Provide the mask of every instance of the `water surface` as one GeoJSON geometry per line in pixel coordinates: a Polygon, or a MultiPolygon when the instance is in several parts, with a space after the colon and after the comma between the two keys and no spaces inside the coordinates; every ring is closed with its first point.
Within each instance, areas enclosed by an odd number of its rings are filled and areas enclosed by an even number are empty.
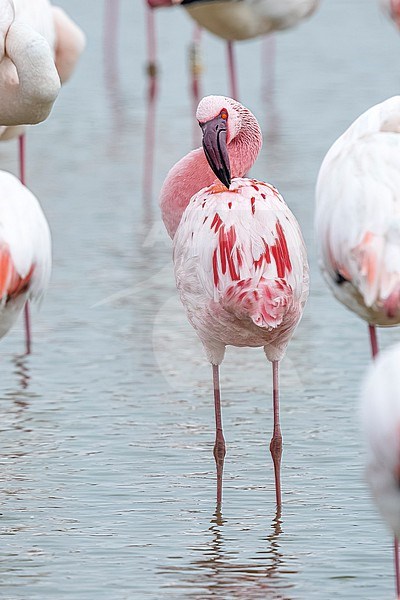
{"type": "MultiPolygon", "coordinates": [[[[217,598],[304,600],[330,598],[373,600],[394,597],[390,537],[373,508],[363,480],[363,456],[357,411],[359,382],[370,359],[366,326],[332,299],[317,271],[312,229],[314,183],[326,149],[360,112],[399,91],[400,37],[371,0],[325,0],[316,16],[299,28],[276,37],[276,68],[264,90],[260,84],[260,42],[242,43],[238,49],[240,97],[261,120],[266,141],[253,175],[276,184],[301,222],[310,253],[312,292],[304,318],[282,364],[282,418],[284,441],[282,515],[275,515],[273,471],[268,449],[272,426],[271,369],[261,350],[229,349],[221,373],[224,423],[228,447],[222,515],[215,507],[211,373],[177,298],[171,264],[171,245],[160,220],[156,196],[168,168],[191,148],[193,114],[188,92],[187,53],[192,27],[183,10],[160,11],[157,17],[162,72],[157,120],[157,146],[153,198],[142,195],[143,144],[146,107],[144,16],[142,1],[121,0],[117,58],[108,33],[103,44],[103,1],[59,0],[87,32],[88,46],[75,77],[62,91],[49,121],[29,132],[28,182],[45,208],[54,238],[54,269],[51,287],[40,311],[34,313],[34,354],[24,358],[22,324],[1,342],[2,377],[0,410],[1,596],[7,600],[217,598]]],[[[224,46],[205,34],[203,93],[227,93],[224,46]]],[[[16,172],[16,145],[12,142],[0,146],[1,167],[16,172]]],[[[400,338],[398,330],[380,335],[384,346],[400,338]]]]}

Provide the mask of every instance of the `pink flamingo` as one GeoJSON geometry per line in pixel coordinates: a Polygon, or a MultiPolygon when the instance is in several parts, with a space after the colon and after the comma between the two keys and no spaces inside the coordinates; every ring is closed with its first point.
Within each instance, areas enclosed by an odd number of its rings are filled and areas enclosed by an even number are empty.
{"type": "Polygon", "coordinates": [[[0,235],[0,337],[4,336],[13,325],[29,299],[37,300],[42,297],[48,285],[51,268],[51,241],[49,229],[46,219],[36,198],[16,177],[9,173],[0,170],[0,220],[1,224],[0,235]]]}
{"type": "Polygon", "coordinates": [[[282,439],[279,416],[279,361],[283,358],[288,343],[301,317],[308,294],[308,269],[305,246],[296,220],[279,193],[272,185],[243,178],[255,161],[262,144],[262,136],[257,120],[249,110],[234,100],[221,96],[209,96],[201,100],[196,115],[203,132],[203,147],[191,152],[171,169],[161,190],[161,206],[164,223],[174,242],[174,263],[177,286],[189,320],[203,343],[213,374],[216,432],[214,451],[217,469],[217,504],[221,503],[224,459],[226,450],[222,427],[220,399],[219,370],[227,345],[262,347],[273,368],[273,401],[274,425],[270,448],[274,465],[277,507],[281,506],[280,468],[282,449],[282,439]],[[220,181],[215,183],[215,174],[220,181]]]}
{"type": "MultiPolygon", "coordinates": [[[[396,345],[381,355],[370,369],[363,387],[362,398],[362,414],[368,455],[367,462],[367,480],[380,513],[396,537],[400,537],[400,393],[400,373],[399,369],[400,359],[400,345],[396,345]]],[[[400,579],[398,560],[396,562],[397,600],[400,600],[400,591],[398,583],[400,579]]]]}
{"type": "MultiPolygon", "coordinates": [[[[85,39],[81,30],[69,18],[61,8],[52,6],[48,0],[0,0],[1,13],[0,30],[2,53],[0,69],[0,142],[19,136],[19,150],[20,180],[25,185],[25,142],[23,125],[39,123],[47,118],[60,89],[60,84],[68,80],[84,47],[85,39]]],[[[25,303],[26,346],[29,354],[31,344],[29,306],[25,303]]]]}
{"type": "MultiPolygon", "coordinates": [[[[396,96],[371,108],[359,117],[332,146],[323,160],[317,182],[316,232],[322,273],[336,298],[368,323],[371,348],[373,359],[378,353],[376,326],[389,327],[400,324],[400,223],[399,219],[400,201],[400,178],[398,171],[400,156],[400,96],[396,96]]],[[[395,545],[396,565],[400,564],[397,539],[395,545]]],[[[397,578],[397,588],[400,595],[400,578],[397,578]]]]}

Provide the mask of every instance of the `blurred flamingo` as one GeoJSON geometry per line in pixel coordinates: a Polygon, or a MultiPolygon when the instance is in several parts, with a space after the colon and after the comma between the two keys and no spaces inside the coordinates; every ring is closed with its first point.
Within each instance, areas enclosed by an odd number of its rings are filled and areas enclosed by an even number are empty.
{"type": "MultiPolygon", "coordinates": [[[[148,8],[147,20],[148,42],[148,74],[149,78],[148,107],[146,125],[146,145],[144,165],[144,190],[151,196],[155,129],[155,105],[157,89],[156,36],[153,9],[182,5],[196,23],[197,27],[194,31],[191,53],[192,93],[193,102],[196,107],[200,96],[199,78],[202,70],[200,56],[200,33],[202,27],[227,41],[227,54],[230,91],[232,98],[238,99],[239,95],[234,53],[233,41],[245,40],[264,35],[291,27],[314,12],[319,4],[319,0],[243,0],[239,2],[230,0],[146,0],[148,8]]],[[[273,61],[273,53],[268,39],[263,46],[264,55],[262,62],[265,73],[262,78],[266,81],[271,79],[270,72],[273,61]]],[[[194,132],[194,145],[198,142],[194,132]]]]}
{"type": "MultiPolygon", "coordinates": [[[[316,232],[322,273],[336,298],[368,323],[371,348],[373,359],[378,353],[376,326],[389,327],[400,324],[400,175],[398,167],[400,159],[400,96],[395,96],[371,108],[359,117],[332,146],[323,160],[317,183],[316,232]]],[[[396,541],[396,564],[399,564],[398,545],[396,541]]],[[[400,590],[400,578],[397,584],[400,590]]]]}
{"type": "Polygon", "coordinates": [[[380,4],[383,10],[387,15],[387,16],[393,20],[396,26],[400,29],[400,0],[380,0],[380,4]]]}
{"type": "Polygon", "coordinates": [[[270,448],[274,464],[277,507],[281,505],[280,469],[282,449],[282,439],[279,415],[279,363],[285,353],[287,345],[301,317],[308,294],[308,269],[305,246],[296,220],[279,193],[273,186],[256,180],[243,178],[255,161],[262,144],[262,134],[256,119],[248,109],[232,99],[221,96],[208,96],[199,103],[196,116],[203,131],[203,147],[189,153],[170,170],[161,192],[161,206],[164,223],[174,242],[174,260],[176,283],[189,320],[202,341],[213,372],[216,433],[214,452],[217,469],[217,504],[222,501],[222,480],[225,452],[220,401],[219,366],[223,361],[226,345],[262,347],[273,368],[273,401],[274,425],[270,448]]]}
{"type": "MultiPolygon", "coordinates": [[[[61,8],[52,6],[48,0],[0,0],[1,17],[0,24],[0,142],[19,136],[19,165],[21,182],[25,185],[25,150],[24,125],[38,123],[47,118],[60,89],[60,82],[64,83],[69,78],[84,47],[85,41],[83,33],[69,18],[61,8]]],[[[29,303],[25,303],[25,312],[27,352],[30,348],[29,303]]]]}
{"type": "MultiPolygon", "coordinates": [[[[12,326],[22,311],[28,299],[39,300],[43,295],[49,282],[51,267],[51,240],[48,225],[39,203],[33,194],[13,175],[0,170],[0,327],[0,337],[4,336],[12,326]]],[[[30,336],[27,340],[27,350],[29,353],[30,336]]]]}
{"type": "MultiPolygon", "coordinates": [[[[400,360],[400,345],[396,345],[381,355],[370,369],[367,377],[364,383],[362,395],[362,413],[365,437],[367,445],[367,480],[376,503],[382,516],[391,529],[397,539],[400,534],[400,372],[399,368],[400,360]]],[[[400,589],[399,564],[396,560],[396,584],[397,600],[400,600],[400,589]]]]}

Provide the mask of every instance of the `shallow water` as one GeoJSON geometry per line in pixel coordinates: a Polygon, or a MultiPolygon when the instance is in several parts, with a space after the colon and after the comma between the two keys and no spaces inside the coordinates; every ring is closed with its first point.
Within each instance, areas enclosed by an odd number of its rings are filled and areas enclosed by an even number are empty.
{"type": "MultiPolygon", "coordinates": [[[[8,600],[172,598],[370,599],[394,597],[390,537],[373,508],[363,480],[363,456],[357,412],[359,382],[370,359],[366,326],[332,299],[318,274],[313,243],[313,189],[319,165],[330,144],[361,111],[399,91],[400,37],[371,0],[325,0],[317,15],[299,28],[276,37],[276,73],[260,93],[260,42],[242,43],[237,50],[241,99],[256,113],[264,127],[265,146],[252,174],[277,185],[301,223],[309,248],[312,271],[312,294],[304,317],[281,368],[283,441],[283,515],[275,515],[273,471],[268,449],[272,426],[271,370],[260,350],[228,350],[221,374],[224,425],[228,446],[222,515],[215,510],[211,373],[177,298],[172,274],[170,244],[160,221],[156,194],[169,167],[191,147],[192,115],[186,68],[191,25],[182,10],[158,12],[162,74],[157,120],[157,148],[153,199],[142,197],[143,142],[146,104],[144,13],[141,1],[122,0],[117,62],[109,36],[103,49],[103,1],[59,0],[87,31],[89,45],[75,76],[62,92],[49,121],[28,133],[28,181],[46,209],[54,238],[54,269],[51,288],[39,312],[34,312],[34,354],[24,358],[22,325],[0,343],[2,367],[0,471],[1,531],[0,596],[8,600]]],[[[209,36],[203,36],[204,93],[227,93],[224,46],[209,36]]],[[[11,142],[0,147],[1,167],[16,171],[15,144],[11,142]]],[[[400,338],[400,332],[394,330],[382,332],[383,346],[400,338]]]]}

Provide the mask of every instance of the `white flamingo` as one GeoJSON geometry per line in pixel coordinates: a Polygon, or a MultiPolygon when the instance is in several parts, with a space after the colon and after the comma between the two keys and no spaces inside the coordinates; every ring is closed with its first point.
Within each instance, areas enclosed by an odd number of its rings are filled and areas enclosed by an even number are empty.
{"type": "MultiPolygon", "coordinates": [[[[49,0],[0,0],[0,141],[5,141],[19,136],[20,180],[25,185],[25,139],[23,135],[26,125],[39,123],[48,117],[61,85],[69,78],[84,47],[85,41],[83,33],[69,18],[61,8],[51,6],[49,0]]],[[[26,338],[27,351],[30,351],[30,331],[28,302],[25,306],[26,338]]]]}
{"type": "Polygon", "coordinates": [[[277,507],[281,505],[280,467],[282,450],[282,439],[279,416],[278,367],[291,337],[301,317],[308,294],[308,269],[305,246],[296,220],[279,193],[273,186],[256,180],[243,178],[255,160],[262,145],[262,135],[256,119],[250,111],[234,100],[221,96],[208,96],[199,103],[196,116],[203,130],[203,148],[193,151],[175,165],[168,175],[161,193],[161,205],[165,224],[174,242],[174,260],[176,283],[189,320],[202,341],[213,372],[216,431],[214,454],[217,466],[217,504],[222,500],[222,478],[225,450],[220,403],[219,370],[227,345],[261,347],[273,366],[273,392],[274,426],[270,448],[274,464],[277,507]],[[215,182],[215,174],[221,181],[215,182]]]}
{"type": "MultiPolygon", "coordinates": [[[[376,326],[387,327],[400,325],[400,173],[398,167],[400,159],[400,96],[396,96],[371,108],[359,117],[332,146],[323,160],[317,183],[316,232],[322,273],[336,298],[368,323],[372,355],[376,357],[378,350],[376,326]]],[[[399,564],[398,545],[396,541],[396,564],[399,564]]],[[[400,590],[400,579],[397,584],[400,590]]]]}
{"type": "Polygon", "coordinates": [[[37,199],[16,177],[9,173],[0,170],[0,337],[4,336],[12,326],[23,309],[28,299],[39,300],[43,295],[49,282],[51,267],[51,240],[48,224],[37,199]]]}
{"type": "MultiPolygon", "coordinates": [[[[380,513],[396,537],[400,537],[400,368],[400,344],[381,354],[370,369],[363,386],[362,399],[362,413],[365,438],[367,446],[367,480],[380,513]]],[[[396,576],[397,584],[397,599],[400,599],[399,572],[396,576]]],[[[395,566],[398,570],[398,560],[395,566]]]]}

